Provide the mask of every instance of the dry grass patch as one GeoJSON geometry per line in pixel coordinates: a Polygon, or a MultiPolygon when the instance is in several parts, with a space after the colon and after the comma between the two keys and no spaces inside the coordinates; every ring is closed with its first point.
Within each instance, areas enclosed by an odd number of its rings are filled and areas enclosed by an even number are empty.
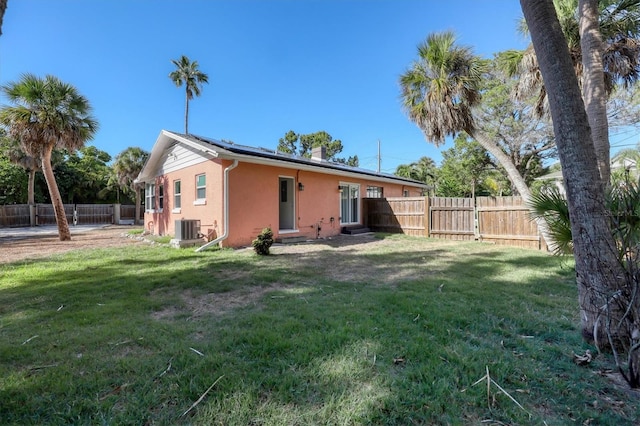
{"type": "Polygon", "coordinates": [[[258,307],[262,299],[269,293],[277,291],[288,290],[293,287],[277,284],[273,284],[266,287],[249,287],[222,293],[207,293],[203,294],[191,289],[184,290],[180,294],[180,298],[183,304],[182,306],[171,305],[153,313],[152,317],[157,320],[169,320],[181,315],[186,315],[190,318],[197,319],[204,316],[223,316],[229,314],[235,310],[244,308],[249,306],[258,307]]]}
{"type": "Polygon", "coordinates": [[[140,240],[127,238],[127,232],[137,228],[129,226],[112,225],[98,229],[86,231],[72,228],[72,241],[60,241],[58,235],[38,235],[22,238],[0,238],[0,264],[46,257],[73,251],[101,248],[127,247],[142,244],[140,240]]]}
{"type": "Polygon", "coordinates": [[[426,275],[435,276],[441,273],[458,255],[442,248],[456,244],[454,242],[446,241],[431,242],[441,248],[433,250],[425,251],[425,239],[405,239],[400,246],[396,237],[381,237],[371,234],[352,236],[340,235],[328,239],[312,241],[294,245],[274,246],[271,251],[276,258],[272,260],[290,268],[311,270],[326,277],[332,281],[365,283],[372,286],[393,286],[400,282],[418,280],[426,275]]]}

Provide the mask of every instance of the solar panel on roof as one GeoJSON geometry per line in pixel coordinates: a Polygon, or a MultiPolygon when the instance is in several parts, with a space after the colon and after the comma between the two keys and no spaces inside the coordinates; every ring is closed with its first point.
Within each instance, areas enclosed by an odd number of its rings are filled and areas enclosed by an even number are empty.
{"type": "Polygon", "coordinates": [[[188,137],[219,147],[238,154],[247,154],[267,158],[289,161],[296,163],[305,164],[356,173],[372,176],[383,177],[401,181],[410,182],[421,183],[410,179],[406,179],[392,174],[377,172],[357,167],[349,166],[345,164],[325,161],[320,162],[312,159],[295,155],[259,147],[253,147],[234,143],[230,141],[222,141],[194,135],[189,135],[188,137]]]}

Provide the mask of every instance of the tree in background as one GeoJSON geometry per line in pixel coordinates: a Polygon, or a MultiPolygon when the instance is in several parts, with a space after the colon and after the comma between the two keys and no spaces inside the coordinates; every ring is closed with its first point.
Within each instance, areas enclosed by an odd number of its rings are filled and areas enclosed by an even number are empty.
{"type": "Polygon", "coordinates": [[[85,146],[74,151],[62,150],[62,159],[55,168],[54,172],[60,191],[67,203],[73,204],[78,203],[96,203],[106,198],[113,203],[115,197],[115,193],[108,194],[103,191],[108,185],[109,177],[112,173],[108,164],[111,160],[111,156],[105,151],[99,149],[94,146],[85,146]]]}
{"type": "Polygon", "coordinates": [[[52,168],[51,158],[54,148],[65,148],[72,151],[84,146],[85,142],[93,138],[98,126],[97,122],[91,114],[91,107],[87,99],[79,93],[75,87],[63,82],[56,77],[49,75],[43,79],[31,74],[24,74],[19,82],[12,82],[1,87],[6,98],[15,105],[3,107],[0,111],[0,122],[7,128],[9,136],[18,140],[24,152],[34,157],[39,158],[54,209],[60,241],[70,240],[71,236],[62,201],[52,168]]]}
{"type": "Polygon", "coordinates": [[[188,57],[182,55],[180,59],[170,61],[175,65],[177,69],[169,74],[169,77],[177,87],[184,85],[186,94],[185,101],[185,134],[189,134],[188,129],[189,101],[195,96],[200,96],[202,85],[208,82],[208,75],[199,70],[199,66],[197,61],[190,61],[188,57]]]}
{"type": "MultiPolygon", "coordinates": [[[[535,113],[535,99],[531,98],[519,97],[514,98],[512,95],[518,82],[516,78],[505,73],[502,69],[505,52],[496,54],[494,60],[488,62],[487,78],[482,80],[482,100],[473,111],[477,125],[481,132],[491,139],[508,157],[510,162],[514,166],[526,185],[530,188],[535,178],[545,173],[544,163],[547,159],[556,157],[553,129],[548,116],[540,116],[535,113]]],[[[517,189],[512,183],[510,191],[515,193],[517,189]]]]}
{"type": "MultiPolygon", "coordinates": [[[[107,179],[106,184],[97,194],[99,199],[109,202],[109,200],[113,200],[116,204],[121,204],[123,200],[121,200],[121,194],[122,190],[118,181],[118,178],[112,166],[108,170],[108,175],[107,179]]],[[[129,197],[124,196],[125,199],[129,197]]],[[[132,203],[136,201],[131,200],[132,203]]]]}
{"type": "Polygon", "coordinates": [[[640,84],[635,84],[629,87],[619,86],[615,87],[613,91],[609,96],[607,103],[607,120],[609,124],[609,130],[610,134],[623,133],[627,131],[633,126],[637,131],[640,127],[640,84]]]}
{"type": "Polygon", "coordinates": [[[0,205],[15,204],[21,204],[28,198],[27,189],[27,185],[28,179],[24,169],[17,165],[4,154],[0,151],[0,205]]]}
{"type": "Polygon", "coordinates": [[[428,141],[438,145],[443,143],[447,135],[455,136],[464,131],[483,146],[498,162],[504,169],[516,190],[526,199],[530,197],[530,191],[515,165],[494,139],[478,126],[473,110],[480,102],[484,76],[488,68],[488,64],[473,54],[469,48],[456,45],[454,33],[449,32],[429,34],[425,41],[418,46],[418,58],[400,78],[403,106],[408,116],[422,131],[428,141]]]}
{"type": "Polygon", "coordinates": [[[17,140],[4,136],[4,131],[1,131],[2,136],[0,136],[0,150],[11,163],[20,167],[26,171],[28,175],[27,190],[27,203],[31,205],[35,204],[35,188],[36,172],[42,170],[38,159],[25,153],[21,148],[19,143],[17,140]]]}
{"type": "Polygon", "coordinates": [[[309,134],[298,134],[291,130],[280,139],[277,147],[277,151],[306,158],[311,158],[312,148],[324,146],[326,150],[326,160],[356,167],[359,165],[358,156],[351,156],[347,159],[336,156],[343,151],[342,141],[338,139],[334,140],[331,135],[324,131],[320,131],[309,134]]]}
{"type": "Polygon", "coordinates": [[[350,156],[347,158],[336,158],[334,161],[337,163],[344,164],[348,166],[355,167],[359,167],[359,159],[357,155],[353,155],[355,156],[350,156]]]}
{"type": "Polygon", "coordinates": [[[474,197],[478,194],[488,195],[492,193],[491,189],[484,181],[489,178],[493,178],[492,184],[500,189],[498,184],[499,180],[494,176],[496,167],[485,149],[476,142],[468,138],[467,134],[460,134],[454,141],[454,147],[442,152],[443,158],[438,174],[437,196],[454,197],[474,197]]]}
{"type": "Polygon", "coordinates": [[[409,164],[401,164],[396,168],[395,175],[425,183],[425,184],[429,185],[429,192],[434,195],[438,172],[438,167],[432,158],[424,156],[417,161],[409,164]]]}
{"type": "MultiPolygon", "coordinates": [[[[302,156],[302,154],[298,148],[299,134],[295,133],[293,130],[289,130],[284,136],[284,137],[279,139],[277,151],[289,154],[298,156],[302,156]]],[[[309,154],[310,157],[310,151],[309,154]]]]}
{"type": "Polygon", "coordinates": [[[114,161],[113,168],[121,189],[131,198],[135,200],[136,211],[135,214],[135,222],[138,223],[140,216],[141,199],[139,186],[136,181],[137,178],[144,166],[149,156],[148,152],[138,147],[129,147],[118,154],[114,161]]]}

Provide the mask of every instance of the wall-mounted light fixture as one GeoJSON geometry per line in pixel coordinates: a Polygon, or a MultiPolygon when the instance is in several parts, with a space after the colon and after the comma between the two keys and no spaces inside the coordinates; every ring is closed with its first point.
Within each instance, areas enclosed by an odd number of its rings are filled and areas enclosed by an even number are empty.
{"type": "Polygon", "coordinates": [[[300,191],[304,191],[304,187],[303,183],[299,182],[298,185],[298,190],[300,191]]]}

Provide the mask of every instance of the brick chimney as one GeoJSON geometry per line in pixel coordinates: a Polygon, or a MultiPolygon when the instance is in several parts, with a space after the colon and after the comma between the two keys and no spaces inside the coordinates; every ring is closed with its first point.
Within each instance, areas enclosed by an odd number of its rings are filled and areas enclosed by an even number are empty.
{"type": "Polygon", "coordinates": [[[327,147],[323,146],[312,147],[311,159],[314,161],[318,161],[318,162],[327,160],[326,159],[326,148],[327,147]]]}

